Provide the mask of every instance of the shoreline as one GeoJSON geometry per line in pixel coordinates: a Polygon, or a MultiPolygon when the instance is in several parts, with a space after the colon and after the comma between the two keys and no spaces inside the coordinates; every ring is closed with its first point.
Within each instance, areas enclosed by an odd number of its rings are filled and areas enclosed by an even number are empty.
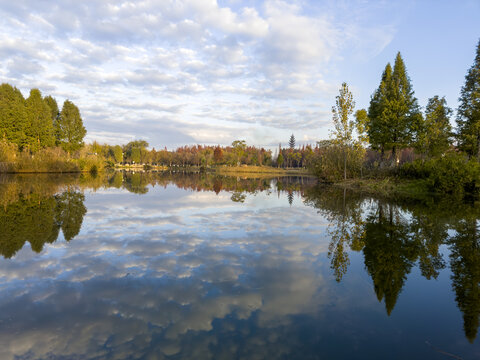
{"type": "MultiPolygon", "coordinates": [[[[298,175],[303,176],[316,177],[304,169],[286,169],[263,166],[237,166],[233,167],[227,166],[209,167],[205,168],[199,167],[181,167],[177,166],[173,167],[150,165],[115,165],[115,167],[104,169],[106,170],[110,169],[116,171],[128,170],[135,171],[170,171],[201,172],[214,173],[222,175],[251,174],[256,174],[278,176],[298,175]]],[[[72,170],[68,171],[56,170],[14,170],[0,171],[0,174],[62,174],[85,173],[91,172],[88,170],[72,170]]]]}
{"type": "Polygon", "coordinates": [[[379,196],[386,198],[393,199],[400,198],[421,199],[438,196],[439,194],[430,191],[427,186],[427,182],[423,179],[413,180],[401,179],[389,177],[381,179],[349,179],[331,184],[331,185],[345,189],[351,190],[365,194],[379,196]]]}
{"type": "Polygon", "coordinates": [[[295,168],[287,169],[279,168],[264,166],[232,166],[234,167],[226,166],[221,166],[212,169],[217,173],[221,174],[225,174],[236,173],[234,174],[245,173],[260,174],[269,175],[269,174],[278,176],[279,175],[295,175],[316,177],[306,170],[301,168],[295,168]]]}

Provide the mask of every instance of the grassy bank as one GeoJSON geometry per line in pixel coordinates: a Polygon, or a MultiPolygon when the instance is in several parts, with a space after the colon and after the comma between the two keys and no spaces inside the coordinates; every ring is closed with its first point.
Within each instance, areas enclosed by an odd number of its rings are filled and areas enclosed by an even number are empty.
{"type": "Polygon", "coordinates": [[[95,173],[104,170],[104,162],[102,158],[94,155],[84,155],[73,158],[66,153],[57,148],[52,148],[39,151],[33,155],[27,152],[23,152],[16,154],[6,161],[0,162],[0,173],[73,173],[90,172],[95,173]]]}
{"type": "Polygon", "coordinates": [[[379,196],[387,198],[408,198],[421,199],[427,197],[437,195],[429,189],[427,181],[423,179],[414,180],[394,178],[395,177],[388,177],[381,179],[350,179],[335,183],[334,186],[344,188],[371,195],[379,196]]]}
{"type": "Polygon", "coordinates": [[[137,171],[141,171],[145,170],[147,171],[151,170],[156,171],[165,171],[170,169],[166,166],[159,165],[141,164],[115,164],[115,168],[116,170],[137,171]]]}

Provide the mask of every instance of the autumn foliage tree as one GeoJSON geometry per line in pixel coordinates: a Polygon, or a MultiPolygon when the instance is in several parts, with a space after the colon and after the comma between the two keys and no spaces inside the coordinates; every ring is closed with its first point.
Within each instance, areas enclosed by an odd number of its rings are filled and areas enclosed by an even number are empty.
{"type": "Polygon", "coordinates": [[[221,162],[223,158],[223,152],[220,146],[216,146],[214,150],[214,160],[216,164],[221,163],[221,162]]]}

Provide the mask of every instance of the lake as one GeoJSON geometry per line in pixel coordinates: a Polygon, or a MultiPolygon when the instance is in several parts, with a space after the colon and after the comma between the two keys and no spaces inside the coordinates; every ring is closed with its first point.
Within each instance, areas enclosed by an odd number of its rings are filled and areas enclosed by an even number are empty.
{"type": "Polygon", "coordinates": [[[306,177],[252,178],[176,173],[116,173],[99,176],[49,175],[0,176],[0,359],[475,359],[480,358],[479,324],[480,306],[480,207],[473,202],[448,198],[388,201],[333,187],[317,185],[314,179],[306,177]]]}

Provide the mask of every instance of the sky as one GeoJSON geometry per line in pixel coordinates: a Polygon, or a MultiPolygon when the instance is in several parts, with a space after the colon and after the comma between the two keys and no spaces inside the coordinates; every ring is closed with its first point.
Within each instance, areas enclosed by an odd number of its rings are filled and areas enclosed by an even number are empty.
{"type": "Polygon", "coordinates": [[[455,109],[466,72],[473,63],[476,46],[480,38],[480,0],[329,1],[283,0],[160,0],[156,1],[86,0],[0,0],[0,81],[17,86],[26,97],[32,87],[40,89],[43,95],[53,95],[60,105],[68,98],[79,107],[87,132],[86,142],[124,144],[135,139],[143,139],[157,149],[197,144],[212,145],[228,145],[239,138],[252,145],[270,148],[287,143],[292,133],[300,145],[328,138],[332,123],[331,108],[342,82],[347,82],[359,109],[368,107],[370,96],[379,85],[381,74],[387,62],[393,62],[397,52],[401,52],[417,98],[422,108],[433,95],[445,96],[449,106],[455,109]]]}

